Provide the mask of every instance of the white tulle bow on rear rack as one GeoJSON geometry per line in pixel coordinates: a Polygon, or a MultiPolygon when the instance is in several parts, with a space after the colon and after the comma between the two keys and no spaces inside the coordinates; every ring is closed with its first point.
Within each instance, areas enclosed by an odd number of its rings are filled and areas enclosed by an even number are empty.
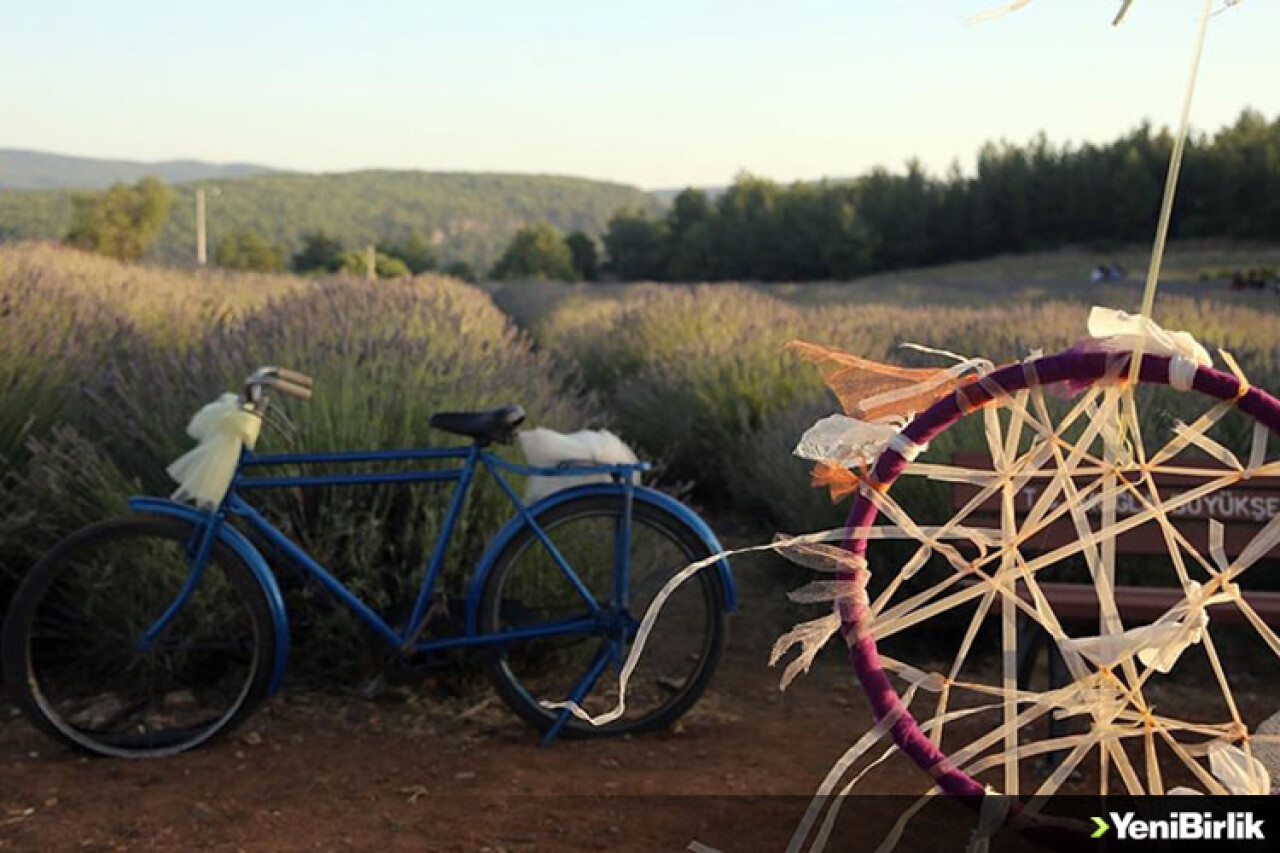
{"type": "MultiPolygon", "coordinates": [[[[635,453],[614,434],[606,430],[582,430],[569,434],[563,434],[544,427],[522,432],[518,435],[519,445],[527,463],[535,468],[551,468],[568,464],[589,465],[638,464],[638,459],[635,453]]],[[[606,473],[572,476],[533,476],[529,478],[524,498],[525,502],[531,504],[557,491],[592,482],[608,482],[611,476],[606,473]]],[[[633,474],[633,482],[637,481],[637,475],[633,474]]]]}

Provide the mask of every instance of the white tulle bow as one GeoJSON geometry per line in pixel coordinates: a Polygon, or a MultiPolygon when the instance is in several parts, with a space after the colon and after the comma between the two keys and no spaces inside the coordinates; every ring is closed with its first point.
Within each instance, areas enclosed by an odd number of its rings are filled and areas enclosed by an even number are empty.
{"type": "Polygon", "coordinates": [[[197,446],[171,464],[166,471],[180,485],[173,495],[174,500],[189,500],[203,507],[215,506],[221,502],[231,483],[243,447],[253,448],[260,433],[262,421],[260,416],[244,409],[236,393],[228,393],[197,411],[187,427],[188,434],[199,442],[197,446]]]}
{"type": "MultiPolygon", "coordinates": [[[[606,430],[582,430],[569,434],[564,434],[542,427],[520,432],[517,437],[522,452],[528,465],[539,468],[552,468],[564,462],[595,465],[636,464],[639,460],[633,450],[614,434],[606,430]]],[[[528,505],[558,491],[593,482],[610,482],[611,476],[607,472],[593,475],[569,476],[533,476],[529,478],[524,498],[528,505]]],[[[638,475],[632,474],[632,482],[639,482],[638,475]]]]}

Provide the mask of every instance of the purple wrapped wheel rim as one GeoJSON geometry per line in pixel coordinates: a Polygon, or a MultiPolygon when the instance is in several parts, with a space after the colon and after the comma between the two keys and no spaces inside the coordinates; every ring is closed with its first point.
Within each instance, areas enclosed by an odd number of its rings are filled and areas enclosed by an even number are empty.
{"type": "MultiPolygon", "coordinates": [[[[889,715],[898,715],[889,732],[898,748],[922,769],[930,774],[944,793],[963,798],[977,809],[985,792],[984,785],[951,763],[946,753],[930,741],[903,703],[882,665],[873,633],[859,629],[869,610],[868,601],[859,597],[840,601],[841,631],[848,644],[848,656],[877,721],[889,715]]],[[[1128,375],[1130,354],[1072,350],[1029,362],[1008,365],[940,400],[908,424],[902,434],[916,444],[926,444],[965,415],[997,399],[1026,389],[1032,382],[1044,387],[1065,381],[1086,387],[1106,378],[1128,375]]],[[[1273,434],[1280,435],[1280,401],[1258,388],[1249,386],[1233,375],[1202,366],[1196,371],[1192,390],[1221,401],[1235,400],[1237,408],[1268,428],[1273,434]]],[[[1059,849],[1077,844],[1081,835],[1058,826],[1019,815],[1023,804],[1015,799],[1011,805],[1007,822],[1026,836],[1059,849]]],[[[875,503],[859,491],[845,525],[855,532],[843,547],[860,557],[866,554],[868,539],[856,532],[874,525],[877,514],[875,503]]],[[[907,466],[907,459],[890,447],[879,456],[871,476],[881,489],[888,489],[907,466]]],[[[1169,384],[1170,357],[1147,354],[1141,360],[1139,382],[1147,384],[1169,384]]]]}

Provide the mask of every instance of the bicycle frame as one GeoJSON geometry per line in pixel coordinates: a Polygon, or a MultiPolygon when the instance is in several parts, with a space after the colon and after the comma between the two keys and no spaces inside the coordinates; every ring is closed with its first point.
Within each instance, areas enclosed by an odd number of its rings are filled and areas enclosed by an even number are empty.
{"type": "Polygon", "coordinates": [[[600,628],[601,607],[502,475],[502,469],[521,475],[554,476],[609,474],[617,481],[627,509],[620,523],[614,585],[620,594],[626,587],[626,555],[629,545],[632,498],[635,489],[632,474],[649,469],[646,463],[537,468],[513,464],[477,446],[380,451],[255,455],[247,451],[242,454],[240,468],[220,508],[206,513],[187,583],[169,608],[146,633],[141,642],[146,646],[158,636],[195,589],[227,515],[238,517],[304,574],[314,578],[386,643],[404,653],[422,653],[460,647],[584,632],[600,628]],[[271,489],[452,481],[456,483],[439,538],[436,542],[409,619],[399,632],[318,562],[242,498],[241,492],[271,489]],[[428,620],[430,602],[457,522],[479,466],[497,482],[523,523],[528,525],[564,575],[579,593],[590,616],[499,633],[479,633],[471,619],[461,635],[423,642],[415,640],[428,620]],[[243,477],[246,469],[292,465],[337,464],[434,460],[461,460],[461,467],[447,469],[301,476],[243,477]]]}
{"type": "MultiPolygon", "coordinates": [[[[725,551],[712,531],[697,514],[667,494],[634,484],[635,474],[650,469],[649,464],[571,465],[546,469],[510,463],[477,444],[463,447],[257,455],[243,450],[233,482],[218,508],[200,509],[168,499],[134,496],[128,504],[136,512],[178,519],[192,525],[190,573],[180,593],[138,642],[143,648],[153,643],[194,592],[217,542],[230,549],[246,564],[268,600],[277,640],[268,693],[274,696],[282,684],[289,654],[287,610],[274,575],[262,554],[228,518],[237,517],[305,575],[314,578],[393,650],[409,655],[470,646],[480,646],[566,634],[595,633],[607,641],[569,695],[569,700],[580,702],[611,661],[620,664],[625,650],[618,628],[639,626],[621,620],[618,610],[626,606],[632,513],[637,501],[680,518],[715,554],[725,551]],[[452,481],[456,484],[439,538],[435,544],[409,619],[398,631],[246,501],[240,493],[270,489],[452,481]],[[584,600],[583,617],[498,632],[481,632],[478,623],[479,605],[487,577],[506,545],[525,529],[530,530],[584,600]],[[497,483],[517,513],[496,535],[472,572],[466,600],[466,622],[462,633],[423,642],[417,638],[429,620],[432,596],[477,468],[483,468],[497,483]],[[602,608],[539,524],[536,516],[562,503],[588,496],[622,496],[625,510],[616,525],[614,567],[614,601],[602,608]],[[246,471],[265,467],[455,460],[458,468],[304,476],[245,476],[246,471]],[[526,476],[576,476],[607,473],[614,481],[579,485],[556,492],[527,507],[502,475],[503,471],[526,476]]],[[[736,609],[736,591],[728,561],[722,558],[713,566],[719,576],[727,613],[736,609]]],[[[543,735],[543,745],[553,741],[571,716],[566,709],[543,735]]]]}

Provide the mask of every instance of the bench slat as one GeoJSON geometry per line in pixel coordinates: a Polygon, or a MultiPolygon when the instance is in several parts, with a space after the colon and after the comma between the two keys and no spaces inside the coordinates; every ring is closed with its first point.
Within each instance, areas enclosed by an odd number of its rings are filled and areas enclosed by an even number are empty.
{"type": "MultiPolygon", "coordinates": [[[[1128,623],[1149,624],[1182,600],[1181,590],[1168,588],[1119,586],[1116,590],[1116,604],[1121,615],[1128,623]]],[[[1097,622],[1099,603],[1096,589],[1091,585],[1079,583],[1045,582],[1037,584],[1056,615],[1062,620],[1097,622]]],[[[1280,626],[1280,593],[1251,591],[1244,594],[1245,599],[1268,625],[1280,626]]],[[[1239,608],[1230,603],[1214,604],[1208,608],[1212,624],[1247,624],[1247,619],[1239,608]]],[[[1030,592],[1021,581],[1018,585],[1019,598],[1031,602],[1030,592]]],[[[988,618],[993,618],[999,614],[994,611],[988,613],[988,618]]]]}

